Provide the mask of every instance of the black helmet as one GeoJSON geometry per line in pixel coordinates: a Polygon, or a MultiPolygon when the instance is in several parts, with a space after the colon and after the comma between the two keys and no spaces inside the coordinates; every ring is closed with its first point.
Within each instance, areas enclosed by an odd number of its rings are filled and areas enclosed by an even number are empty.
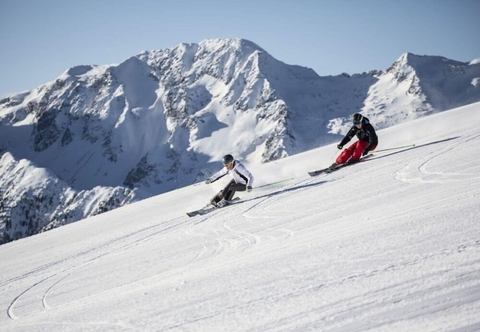
{"type": "Polygon", "coordinates": [[[356,125],[360,124],[362,122],[363,118],[363,116],[361,114],[357,113],[356,112],[353,116],[353,124],[356,125]]]}
{"type": "Polygon", "coordinates": [[[226,165],[233,162],[234,160],[233,156],[229,154],[228,154],[224,156],[223,159],[223,164],[226,165]]]}

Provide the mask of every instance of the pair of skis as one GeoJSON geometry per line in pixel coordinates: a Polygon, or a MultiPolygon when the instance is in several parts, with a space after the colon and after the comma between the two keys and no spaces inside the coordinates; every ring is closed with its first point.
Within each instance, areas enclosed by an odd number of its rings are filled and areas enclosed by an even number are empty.
{"type": "MultiPolygon", "coordinates": [[[[346,166],[353,165],[355,164],[348,164],[344,163],[344,164],[337,165],[337,166],[333,168],[329,167],[322,169],[312,171],[308,172],[309,175],[313,177],[322,174],[330,173],[346,166]]],[[[362,161],[374,155],[372,154],[368,154],[357,161],[357,163],[362,161]]]]}
{"type": "MultiPolygon", "coordinates": [[[[187,212],[187,214],[189,217],[193,217],[199,215],[204,215],[215,210],[221,208],[217,206],[210,203],[209,203],[200,209],[189,212],[187,212]]],[[[234,203],[235,202],[239,201],[240,199],[239,197],[235,197],[226,204],[225,207],[234,203]]]]}

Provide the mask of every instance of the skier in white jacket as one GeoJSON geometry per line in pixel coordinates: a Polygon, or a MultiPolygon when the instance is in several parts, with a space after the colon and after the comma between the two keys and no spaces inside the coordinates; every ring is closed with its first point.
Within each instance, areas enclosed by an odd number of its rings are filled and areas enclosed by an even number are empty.
{"type": "Polygon", "coordinates": [[[224,207],[233,197],[236,191],[246,191],[251,192],[254,178],[250,172],[239,161],[234,159],[232,155],[228,154],[223,157],[224,167],[219,171],[206,180],[206,184],[209,184],[219,179],[228,174],[229,174],[232,179],[225,188],[215,195],[211,200],[211,204],[220,207],[224,207]]]}

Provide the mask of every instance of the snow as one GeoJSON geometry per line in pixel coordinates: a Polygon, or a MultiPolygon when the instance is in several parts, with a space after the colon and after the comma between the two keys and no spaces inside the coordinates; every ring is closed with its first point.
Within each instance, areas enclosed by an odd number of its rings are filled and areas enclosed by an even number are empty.
{"type": "Polygon", "coordinates": [[[189,219],[184,213],[200,207],[228,180],[222,179],[210,185],[200,183],[173,191],[37,235],[0,246],[1,271],[0,276],[0,323],[1,331],[328,331],[480,331],[480,199],[480,128],[480,102],[378,131],[380,143],[373,158],[330,174],[311,178],[305,172],[329,165],[338,152],[334,144],[266,164],[246,165],[256,178],[253,193],[238,193],[244,202],[189,219]],[[416,146],[397,150],[379,151],[409,144],[416,146]]]}
{"type": "Polygon", "coordinates": [[[480,58],[476,58],[478,59],[474,59],[468,63],[470,64],[468,65],[472,65],[479,64],[480,62],[480,58]]]}

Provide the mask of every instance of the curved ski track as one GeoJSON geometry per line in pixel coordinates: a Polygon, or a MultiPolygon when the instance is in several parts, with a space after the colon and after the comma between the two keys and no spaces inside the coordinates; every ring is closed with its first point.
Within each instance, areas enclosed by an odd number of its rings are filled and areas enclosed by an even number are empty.
{"type": "MultiPolygon", "coordinates": [[[[15,314],[15,308],[21,300],[29,306],[33,306],[35,308],[27,311],[23,316],[51,308],[47,300],[50,292],[71,276],[80,273],[86,267],[107,256],[117,255],[148,240],[171,230],[180,228],[189,221],[181,217],[169,220],[153,226],[147,227],[131,233],[111,240],[107,242],[58,261],[48,263],[40,266],[26,273],[4,281],[0,285],[0,291],[11,284],[21,282],[26,284],[25,288],[10,303],[7,307],[7,315],[10,319],[17,320],[23,315],[15,314]],[[69,265],[68,267],[62,268],[60,273],[56,273],[48,275],[50,270],[57,270],[58,266],[69,265]],[[34,281],[32,285],[28,285],[30,279],[38,280],[41,277],[41,281],[34,281]],[[34,293],[29,297],[29,293],[34,293]]],[[[120,284],[115,287],[120,287],[125,284],[120,284]]]]}
{"type": "Polygon", "coordinates": [[[469,159],[469,151],[472,149],[477,149],[480,143],[479,141],[480,135],[477,131],[467,135],[452,142],[443,143],[444,147],[440,148],[433,146],[428,153],[422,155],[416,160],[404,166],[393,175],[398,180],[407,183],[413,184],[426,183],[436,183],[441,184],[453,182],[479,180],[480,178],[480,169],[478,161],[469,159]],[[442,164],[442,158],[447,154],[457,155],[458,164],[464,169],[466,164],[473,170],[468,173],[455,171],[455,165],[446,165],[442,164]],[[446,168],[449,170],[441,170],[446,168]]]}

